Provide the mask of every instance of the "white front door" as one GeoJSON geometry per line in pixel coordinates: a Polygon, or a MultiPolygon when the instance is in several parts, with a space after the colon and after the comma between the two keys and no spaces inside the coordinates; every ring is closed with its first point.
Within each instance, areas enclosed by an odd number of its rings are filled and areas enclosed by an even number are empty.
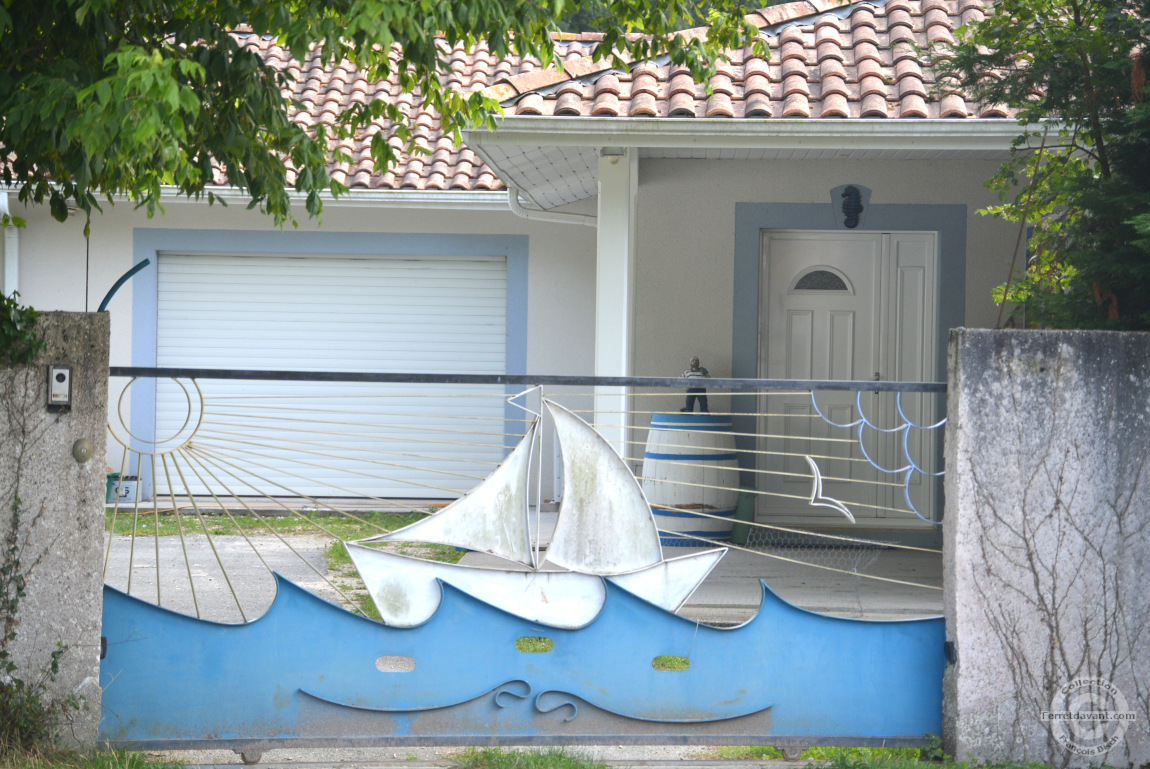
{"type": "MultiPolygon", "coordinates": [[[[935,361],[937,270],[937,239],[934,233],[874,233],[766,231],[762,239],[762,315],[760,331],[760,376],[779,379],[926,381],[934,379],[935,361]]],[[[859,429],[834,428],[818,415],[806,393],[762,397],[760,430],[768,436],[761,443],[759,468],[760,518],[777,522],[849,525],[847,517],[832,508],[811,506],[812,474],[805,456],[813,457],[824,480],[823,495],[843,501],[858,521],[885,526],[922,524],[915,516],[897,511],[908,508],[901,485],[904,476],[876,472],[858,444],[859,429]]],[[[867,455],[889,470],[903,465],[902,434],[863,430],[867,455]]],[[[855,393],[827,391],[817,395],[818,411],[828,420],[844,425],[859,419],[855,393]]],[[[864,393],[860,404],[869,421],[880,427],[892,428],[900,423],[893,394],[864,393]]],[[[902,411],[916,423],[929,423],[931,405],[917,396],[903,396],[902,411]]],[[[914,479],[911,497],[920,511],[930,508],[933,484],[914,479]]],[[[913,430],[910,449],[919,463],[924,447],[920,436],[913,430]]]]}

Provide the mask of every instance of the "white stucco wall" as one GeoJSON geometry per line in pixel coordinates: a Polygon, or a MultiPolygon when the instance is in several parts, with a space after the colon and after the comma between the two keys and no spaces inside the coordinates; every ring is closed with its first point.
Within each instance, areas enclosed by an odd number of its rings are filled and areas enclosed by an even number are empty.
{"type": "Polygon", "coordinates": [[[731,376],[733,295],[736,203],[808,203],[831,207],[830,190],[845,184],[863,185],[871,189],[870,205],[958,204],[967,206],[965,326],[994,326],[998,312],[989,295],[992,288],[1006,280],[1018,227],[978,215],[977,209],[998,202],[982,185],[997,169],[998,162],[791,161],[755,162],[658,159],[640,162],[639,224],[634,367],[635,375],[663,376],[680,374],[692,355],[699,355],[713,376],[731,376]]]}
{"type": "MultiPolygon", "coordinates": [[[[713,376],[732,375],[736,205],[741,204],[802,204],[831,207],[830,190],[845,184],[863,185],[870,190],[870,206],[952,205],[966,207],[965,315],[960,323],[969,327],[994,326],[997,312],[989,290],[1005,280],[1017,234],[1017,227],[978,215],[977,210],[996,201],[982,184],[998,168],[996,161],[762,161],[758,162],[644,159],[639,162],[638,234],[632,371],[637,375],[666,376],[680,374],[692,355],[699,355],[713,376]]],[[[532,222],[502,210],[403,208],[361,204],[354,199],[327,204],[322,225],[302,218],[298,231],[462,234],[529,235],[527,372],[537,374],[594,374],[596,230],[582,225],[532,222]]],[[[166,203],[166,212],[152,219],[122,203],[93,218],[90,251],[86,258],[82,219],[59,224],[44,210],[13,210],[29,222],[20,235],[20,289],[25,302],[43,310],[94,310],[108,289],[133,263],[133,228],[276,230],[271,220],[236,203],[227,208],[174,200],[166,203]]],[[[131,364],[132,286],[130,281],[112,301],[111,365],[131,364]]],[[[680,393],[662,403],[647,402],[643,409],[679,407],[680,393]]],[[[573,206],[579,212],[595,212],[594,199],[573,206]]],[[[114,382],[109,403],[115,405],[119,393],[114,382]]]]}
{"type": "MultiPolygon", "coordinates": [[[[424,233],[529,236],[527,372],[544,374],[591,374],[594,367],[594,307],[595,229],[584,225],[543,223],[525,220],[507,211],[376,207],[359,206],[354,199],[326,204],[322,223],[308,220],[300,205],[298,232],[361,233],[424,233]]],[[[92,218],[90,245],[84,242],[82,217],[76,216],[62,224],[51,218],[46,207],[13,210],[27,219],[27,227],[20,232],[20,301],[41,310],[95,311],[108,290],[133,264],[133,229],[138,228],[246,230],[276,232],[271,218],[245,209],[241,202],[226,207],[176,200],[165,203],[165,213],[151,219],[126,203],[110,206],[92,218]]],[[[111,325],[110,363],[114,366],[132,365],[133,280],[121,287],[109,306],[111,325]]],[[[110,381],[109,410],[115,412],[126,380],[110,381]]],[[[546,458],[545,478],[551,475],[551,457],[546,458]]],[[[130,413],[130,398],[124,398],[125,413],[130,413]]]]}
{"type": "MultiPolygon", "coordinates": [[[[640,162],[637,277],[634,342],[634,373],[659,376],[679,374],[692,354],[699,354],[714,376],[731,374],[735,208],[738,203],[803,203],[830,206],[830,189],[849,182],[871,188],[870,205],[957,204],[967,206],[965,326],[993,327],[997,314],[989,290],[1005,280],[1017,233],[1016,227],[977,214],[978,209],[995,201],[982,184],[997,168],[995,161],[925,162],[862,161],[844,162],[755,162],[645,159],[640,162]]],[[[506,212],[365,207],[352,202],[328,203],[322,225],[303,219],[298,231],[510,234],[530,236],[527,371],[542,374],[593,374],[595,230],[591,227],[530,222],[506,212]]],[[[275,230],[271,220],[236,203],[229,207],[171,201],[165,213],[150,220],[124,203],[93,217],[89,259],[78,216],[63,225],[52,220],[45,209],[19,211],[29,222],[20,235],[20,289],[25,302],[43,310],[84,310],[86,280],[88,309],[95,310],[109,286],[131,266],[133,227],[275,230]]],[[[130,363],[130,320],[132,283],[127,284],[112,302],[112,364],[130,363]]]]}
{"type": "MultiPolygon", "coordinates": [[[[593,327],[595,230],[587,226],[530,222],[508,212],[362,207],[351,201],[326,204],[322,224],[302,218],[297,231],[348,232],[529,235],[530,241],[528,303],[528,372],[551,374],[588,374],[593,368],[593,327]]],[[[122,202],[92,219],[90,251],[86,260],[82,218],[76,216],[63,225],[52,219],[45,208],[22,211],[28,223],[20,236],[22,301],[41,310],[85,310],[94,311],[111,285],[132,266],[132,230],[138,227],[223,229],[275,231],[271,218],[245,210],[241,202],[224,208],[203,203],[173,201],[166,204],[166,212],[151,219],[122,202]]],[[[131,280],[116,295],[109,308],[112,318],[111,365],[131,365],[131,280]]],[[[307,217],[301,206],[296,216],[307,217]]]]}

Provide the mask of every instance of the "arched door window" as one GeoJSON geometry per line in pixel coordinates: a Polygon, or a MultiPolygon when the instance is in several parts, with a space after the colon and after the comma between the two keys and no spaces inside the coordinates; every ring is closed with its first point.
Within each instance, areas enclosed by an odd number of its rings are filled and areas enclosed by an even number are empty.
{"type": "Polygon", "coordinates": [[[799,275],[789,291],[849,292],[854,293],[844,276],[837,272],[824,267],[819,267],[809,270],[799,275]]]}

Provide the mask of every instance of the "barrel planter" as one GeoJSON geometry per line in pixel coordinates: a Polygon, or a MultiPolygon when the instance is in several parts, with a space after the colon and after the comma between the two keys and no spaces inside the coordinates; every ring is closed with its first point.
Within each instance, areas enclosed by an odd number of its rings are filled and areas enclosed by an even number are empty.
{"type": "Polygon", "coordinates": [[[653,414],[642,466],[642,485],[655,517],[662,544],[670,546],[706,546],[705,542],[682,535],[691,534],[711,540],[730,541],[733,518],[736,512],[738,497],[738,461],[729,418],[701,413],[653,414]],[[726,520],[691,514],[690,510],[697,510],[711,516],[721,516],[726,520]]]}

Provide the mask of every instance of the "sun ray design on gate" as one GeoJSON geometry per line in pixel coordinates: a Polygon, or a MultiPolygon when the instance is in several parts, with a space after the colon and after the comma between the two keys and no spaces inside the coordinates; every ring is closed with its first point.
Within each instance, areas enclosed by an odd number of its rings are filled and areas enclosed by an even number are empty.
{"type": "MultiPolygon", "coordinates": [[[[234,540],[242,538],[248,552],[263,568],[262,582],[271,587],[271,567],[263,551],[278,548],[292,553],[310,582],[325,595],[359,611],[369,599],[359,586],[335,580],[322,563],[298,549],[292,538],[270,524],[278,519],[297,522],[299,531],[311,531],[330,540],[343,541],[337,521],[361,523],[358,538],[375,530],[392,545],[407,546],[402,540],[437,540],[428,533],[431,518],[413,527],[407,535],[384,535],[396,525],[380,526],[363,508],[413,510],[411,503],[368,494],[355,487],[355,477],[418,469],[428,450],[388,449],[388,453],[353,456],[339,445],[344,438],[369,432],[395,438],[400,431],[391,423],[402,407],[393,393],[320,397],[284,388],[263,394],[263,385],[230,390],[213,381],[179,379],[160,384],[181,403],[179,415],[165,417],[163,436],[131,422],[127,407],[130,390],[137,406],[156,396],[157,384],[143,377],[122,388],[109,431],[121,448],[110,498],[109,525],[126,536],[109,537],[105,578],[134,595],[152,595],[155,602],[205,617],[201,592],[214,590],[212,579],[231,595],[233,621],[247,621],[270,602],[270,589],[253,598],[234,585],[230,560],[241,555],[234,540]],[[350,468],[349,480],[324,486],[334,495],[359,497],[359,506],[309,493],[305,486],[316,484],[313,473],[326,473],[334,466],[350,468]],[[185,547],[192,530],[205,542],[218,568],[200,563],[194,568],[185,547]],[[154,498],[144,505],[140,487],[149,482],[154,498]],[[173,542],[178,539],[184,557],[174,557],[173,542]],[[223,525],[239,537],[224,538],[223,525]],[[160,522],[172,537],[160,536],[160,522]],[[261,442],[262,429],[270,437],[261,442]]],[[[458,410],[460,398],[473,403],[476,390],[432,394],[423,386],[417,400],[428,405],[422,442],[444,448],[473,445],[494,449],[494,461],[467,459],[439,471],[444,480],[415,487],[445,489],[448,482],[475,489],[485,485],[505,453],[519,441],[530,444],[531,420],[544,409],[539,387],[509,394],[506,387],[493,388],[486,396],[502,405],[495,417],[460,416],[452,433],[434,425],[438,415],[458,410]],[[494,431],[484,426],[483,419],[498,425],[494,431]],[[514,421],[506,414],[527,414],[514,421]],[[534,411],[527,407],[529,401],[539,404],[534,411]],[[506,426],[523,424],[510,433],[506,426]]],[[[674,610],[717,562],[717,554],[696,558],[667,558],[647,578],[625,567],[607,575],[621,585],[652,598],[639,583],[657,573],[681,571],[683,579],[657,602],[674,610]],[[689,560],[697,566],[683,570],[689,560]]],[[[847,558],[843,567],[833,566],[834,549],[789,553],[761,544],[750,549],[765,559],[878,581],[892,581],[860,570],[866,567],[861,558],[847,558]]],[[[881,428],[866,414],[853,421],[827,419],[816,401],[810,418],[852,433],[852,442],[862,442],[865,429],[898,434],[905,452],[911,431],[925,432],[943,424],[920,427],[904,417],[900,427],[881,428]]],[[[856,504],[828,492],[815,454],[800,452],[791,455],[807,457],[807,473],[788,473],[811,484],[807,504],[832,508],[849,519],[856,504]]],[[[515,578],[534,585],[539,595],[552,595],[548,580],[578,581],[578,570],[562,577],[537,569],[542,557],[538,539],[523,548],[532,555],[519,560],[527,573],[515,578]]],[[[469,572],[473,580],[489,577],[483,570],[432,564],[425,568],[425,594],[440,595],[434,580],[469,572]]],[[[900,473],[903,490],[920,467],[911,460],[887,468],[872,460],[864,443],[857,461],[881,471],[900,473]]],[[[827,532],[800,533],[849,547],[890,547],[889,543],[870,543],[866,537],[827,532]]],[[[677,544],[747,548],[703,536],[687,539],[681,532],[658,529],[658,536],[678,538],[677,544]]],[[[602,604],[603,590],[595,574],[582,575],[585,591],[597,596],[588,605],[602,604]]],[[[746,523],[755,532],[787,534],[789,527],[758,520],[746,523]]],[[[365,550],[377,558],[372,541],[346,545],[354,554],[365,550]]],[[[564,422],[587,428],[580,417],[554,404],[559,413],[570,416],[564,422]]],[[[537,485],[541,476],[541,452],[536,449],[532,467],[537,485]]],[[[566,620],[573,626],[588,621],[594,608],[566,620]]],[[[674,511],[679,514],[706,517],[708,512],[694,508],[674,511]]],[[[391,563],[404,561],[402,554],[379,554],[391,563]]],[[[453,505],[474,508],[466,495],[453,505]]],[[[433,603],[423,602],[423,617],[434,611],[433,603]]],[[[539,507],[533,507],[533,523],[538,530],[539,507]]],[[[482,552],[493,549],[481,543],[470,545],[482,552]]],[[[907,513],[923,517],[911,504],[907,513]]],[[[638,392],[637,398],[663,397],[638,392]]],[[[439,506],[419,510],[421,517],[439,506]]],[[[638,419],[653,412],[635,411],[638,419]]],[[[394,624],[417,621],[393,618],[394,624]]],[[[528,470],[528,462],[520,462],[522,472],[528,470]]],[[[553,561],[561,549],[552,547],[553,561]]],[[[219,616],[216,602],[211,617],[219,616]]],[[[936,590],[933,584],[916,585],[936,590]]],[[[571,541],[588,539],[580,534],[571,541]]],[[[775,494],[770,489],[755,494],[775,494]]],[[[622,474],[630,481],[629,469],[622,474]]]]}

